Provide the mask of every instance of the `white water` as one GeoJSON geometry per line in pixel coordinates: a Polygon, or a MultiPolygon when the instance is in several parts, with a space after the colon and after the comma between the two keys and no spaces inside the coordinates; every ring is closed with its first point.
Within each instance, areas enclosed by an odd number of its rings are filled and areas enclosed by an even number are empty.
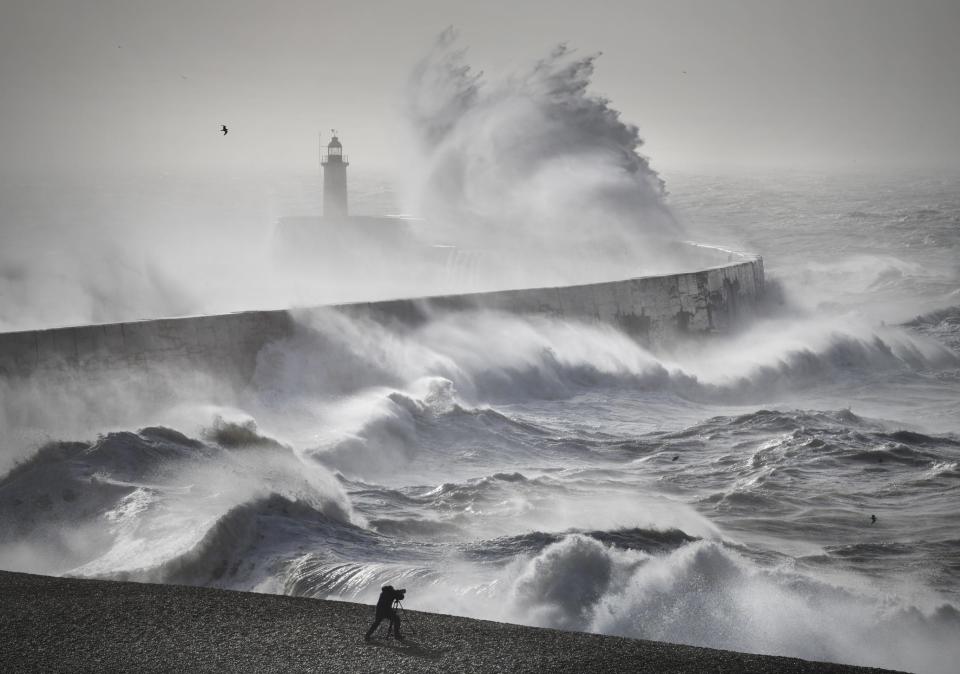
{"type": "MultiPolygon", "coordinates": [[[[210,388],[181,391],[174,407],[127,409],[125,413],[182,430],[110,434],[95,442],[51,446],[0,484],[3,568],[210,585],[370,601],[382,582],[408,586],[411,608],[735,649],[935,672],[951,671],[960,626],[955,511],[960,452],[955,318],[932,319],[915,327],[882,326],[860,309],[874,299],[869,285],[854,306],[795,308],[739,334],[690,349],[653,354],[609,326],[484,312],[439,316],[419,328],[391,328],[329,312],[302,312],[301,333],[262,352],[253,393],[218,392],[222,404],[209,406],[210,388]]],[[[63,397],[45,415],[78,416],[63,397]]],[[[87,393],[94,401],[110,393],[92,385],[87,393]]],[[[938,289],[948,280],[934,275],[929,285],[938,289]]]]}
{"type": "MultiPolygon", "coordinates": [[[[483,312],[441,315],[418,327],[387,326],[326,311],[298,313],[300,333],[262,351],[252,389],[239,392],[195,373],[118,373],[113,380],[4,383],[1,410],[3,471],[23,460],[0,480],[0,568],[202,585],[372,601],[382,583],[408,587],[408,608],[734,649],[930,672],[952,672],[960,652],[960,529],[956,516],[960,466],[959,180],[946,176],[836,177],[771,175],[756,177],[669,176],[671,205],[693,239],[742,245],[764,254],[769,275],[781,281],[787,300],[781,311],[735,335],[652,353],[611,327],[574,321],[483,312]]],[[[461,114],[429,156],[475,169],[469,138],[481,121],[502,114],[498,92],[461,114]]],[[[661,199],[643,163],[644,203],[657,212],[661,199]]],[[[434,208],[474,210],[469,194],[434,208]]],[[[522,201],[508,201],[507,219],[530,215],[522,201]]],[[[553,162],[534,152],[539,175],[554,176],[553,162]]],[[[529,107],[508,105],[508,119],[529,119],[529,107]]],[[[563,90],[547,99],[583,102],[563,90]]],[[[564,55],[544,66],[551,79],[564,55]]]]}

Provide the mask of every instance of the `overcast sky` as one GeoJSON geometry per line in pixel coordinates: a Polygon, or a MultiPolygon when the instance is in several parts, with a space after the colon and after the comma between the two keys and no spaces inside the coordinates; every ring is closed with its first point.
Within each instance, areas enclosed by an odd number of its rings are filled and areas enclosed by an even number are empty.
{"type": "Polygon", "coordinates": [[[603,51],[593,87],[640,128],[655,167],[754,165],[867,167],[886,163],[939,166],[960,164],[960,3],[956,0],[768,0],[482,1],[248,0],[0,0],[0,168],[86,169],[100,168],[314,169],[317,131],[339,128],[347,153],[369,165],[396,165],[403,85],[412,65],[446,25],[457,26],[473,66],[489,73],[521,69],[562,40],[584,52],[603,51]],[[217,133],[221,122],[232,128],[228,140],[217,133]]]}

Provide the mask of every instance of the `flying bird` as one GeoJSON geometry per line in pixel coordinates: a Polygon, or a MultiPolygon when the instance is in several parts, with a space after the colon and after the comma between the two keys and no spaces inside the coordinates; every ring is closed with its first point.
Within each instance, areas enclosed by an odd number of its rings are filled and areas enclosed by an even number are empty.
{"type": "Polygon", "coordinates": [[[229,130],[226,126],[222,124],[221,126],[221,130],[224,136],[227,135],[227,134],[229,130]]]}

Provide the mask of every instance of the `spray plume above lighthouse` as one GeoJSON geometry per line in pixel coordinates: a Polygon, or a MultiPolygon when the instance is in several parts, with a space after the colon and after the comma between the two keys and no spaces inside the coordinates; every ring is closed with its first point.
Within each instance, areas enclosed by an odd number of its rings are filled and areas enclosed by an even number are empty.
{"type": "Polygon", "coordinates": [[[343,217],[348,215],[348,203],[346,169],[349,164],[347,156],[343,154],[342,146],[336,134],[336,130],[332,130],[332,138],[324,150],[321,140],[321,163],[323,170],[323,217],[343,217]]]}

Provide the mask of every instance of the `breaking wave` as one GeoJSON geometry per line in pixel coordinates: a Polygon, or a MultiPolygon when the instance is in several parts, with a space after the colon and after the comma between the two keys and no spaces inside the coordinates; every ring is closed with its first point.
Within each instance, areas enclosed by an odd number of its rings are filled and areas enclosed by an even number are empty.
{"type": "Polygon", "coordinates": [[[348,500],[339,483],[320,466],[303,463],[289,447],[257,433],[255,424],[234,425],[217,418],[207,434],[228,442],[224,445],[203,443],[170,428],[155,427],[108,434],[92,442],[50,443],[0,479],[0,548],[5,568],[37,570],[37,560],[44,560],[44,572],[170,582],[210,584],[221,579],[228,559],[239,560],[242,549],[262,534],[263,521],[278,510],[296,520],[311,512],[320,520],[348,523],[355,519],[348,500]]]}
{"type": "MultiPolygon", "coordinates": [[[[936,372],[960,367],[960,355],[936,339],[906,328],[867,325],[855,318],[841,317],[823,322],[783,319],[759,322],[744,334],[713,344],[699,345],[697,350],[656,355],[612,327],[590,322],[482,311],[438,315],[422,326],[386,326],[371,319],[323,311],[301,316],[305,324],[299,336],[273,344],[261,356],[256,382],[263,388],[308,396],[367,395],[367,407],[379,407],[379,420],[391,415],[397,424],[406,424],[402,409],[412,416],[457,411],[477,404],[565,398],[587,389],[624,386],[639,390],[668,390],[683,396],[729,402],[754,402],[778,394],[884,374],[936,372]]],[[[348,416],[355,401],[345,404],[339,416],[348,416]]]]}
{"type": "Polygon", "coordinates": [[[589,91],[598,54],[580,55],[563,44],[522,72],[498,78],[472,70],[453,30],[446,30],[414,70],[408,86],[406,108],[423,171],[413,175],[411,189],[418,201],[415,210],[423,214],[435,238],[469,249],[496,249],[506,275],[526,274],[526,280],[575,282],[597,274],[596,264],[626,270],[663,271],[679,262],[666,244],[681,239],[681,228],[664,202],[664,183],[638,151],[642,143],[637,127],[623,121],[608,100],[589,91]],[[538,256],[516,256],[522,250],[539,250],[538,256]]]}
{"type": "Polygon", "coordinates": [[[913,605],[892,596],[877,595],[873,588],[836,584],[785,568],[763,570],[729,548],[714,542],[693,542],[667,554],[653,556],[607,546],[590,537],[569,536],[545,549],[525,565],[511,587],[514,610],[532,624],[750,652],[775,653],[814,660],[839,661],[866,665],[947,671],[960,653],[954,638],[960,627],[960,612],[951,604],[913,605]]]}

